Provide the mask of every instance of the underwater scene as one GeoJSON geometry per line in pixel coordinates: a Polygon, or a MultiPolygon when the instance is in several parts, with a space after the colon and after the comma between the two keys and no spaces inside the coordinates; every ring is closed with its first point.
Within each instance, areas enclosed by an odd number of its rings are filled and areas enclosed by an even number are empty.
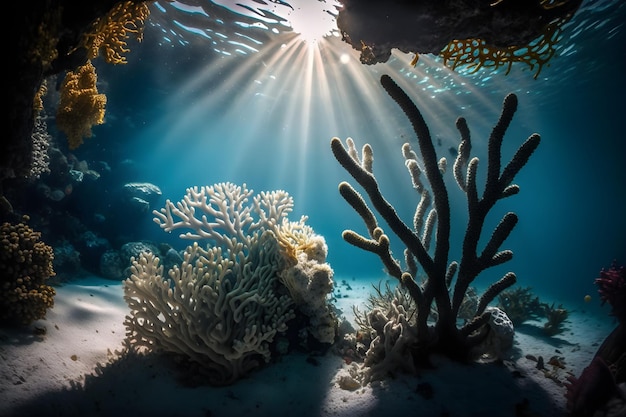
{"type": "Polygon", "coordinates": [[[0,416],[380,416],[395,413],[419,416],[626,417],[626,142],[623,129],[626,62],[626,3],[620,0],[444,1],[326,0],[97,0],[84,3],[55,0],[19,4],[8,79],[10,128],[0,148],[0,416]]]}

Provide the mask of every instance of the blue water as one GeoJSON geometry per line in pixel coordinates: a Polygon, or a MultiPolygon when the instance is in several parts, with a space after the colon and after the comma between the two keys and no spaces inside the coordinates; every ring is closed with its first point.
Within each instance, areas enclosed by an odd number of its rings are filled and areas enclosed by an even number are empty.
{"type": "MultiPolygon", "coordinates": [[[[475,284],[482,288],[511,270],[517,274],[518,283],[574,309],[584,308],[583,297],[590,293],[598,304],[593,279],[614,260],[626,263],[626,142],[623,128],[626,62],[626,8],[621,1],[587,1],[566,27],[556,55],[535,80],[533,71],[516,65],[509,74],[484,68],[475,73],[451,73],[436,56],[422,56],[414,69],[409,64],[413,56],[395,51],[389,62],[368,67],[359,63],[357,53],[335,37],[319,43],[317,49],[291,42],[294,35],[230,26],[210,18],[180,11],[169,21],[174,12],[166,3],[153,5],[142,43],[131,42],[127,65],[112,65],[96,60],[100,91],[108,96],[106,123],[94,128],[94,136],[74,152],[79,160],[106,161],[113,171],[95,190],[74,189],[74,200],[91,198],[90,211],[105,213],[112,203],[109,192],[118,183],[143,180],[160,186],[163,200],[180,201],[187,188],[228,181],[247,185],[256,192],[283,189],[295,198],[294,221],[307,214],[309,225],[326,239],[329,249],[328,259],[337,279],[366,280],[386,277],[379,259],[344,242],[340,234],[347,228],[365,234],[364,224],[338,193],[337,186],[343,180],[356,184],[331,155],[330,138],[354,138],[358,148],[368,142],[374,149],[374,171],[384,194],[409,225],[417,202],[399,147],[408,140],[417,151],[415,136],[408,120],[378,83],[380,75],[389,74],[418,105],[428,124],[439,155],[448,157],[449,169],[453,161],[448,150],[460,141],[453,122],[460,115],[467,119],[474,145],[472,154],[481,158],[479,180],[484,180],[487,141],[492,125],[497,121],[504,95],[513,91],[519,98],[518,111],[503,141],[505,161],[531,133],[540,133],[543,142],[515,180],[522,192],[497,204],[484,231],[488,234],[504,213],[515,210],[520,221],[502,248],[514,250],[514,260],[483,273],[475,284]],[[190,23],[212,29],[199,34],[190,29],[190,23]],[[183,26],[181,16],[189,19],[183,26]]],[[[189,242],[165,235],[148,215],[138,221],[104,226],[102,235],[127,234],[134,238],[167,241],[182,248],[189,242]]],[[[467,213],[464,194],[455,186],[450,168],[446,176],[452,211],[451,261],[459,258],[467,213]]],[[[401,258],[403,248],[392,235],[394,254],[401,258]]]]}

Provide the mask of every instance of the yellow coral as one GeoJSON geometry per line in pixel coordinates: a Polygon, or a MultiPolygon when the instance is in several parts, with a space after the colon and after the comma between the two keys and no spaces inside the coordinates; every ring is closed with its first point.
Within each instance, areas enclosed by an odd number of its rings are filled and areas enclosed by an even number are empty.
{"type": "Polygon", "coordinates": [[[497,69],[502,66],[507,66],[506,75],[510,72],[513,63],[518,62],[524,63],[532,70],[536,70],[534,77],[536,79],[543,68],[555,54],[555,45],[560,37],[561,31],[561,22],[557,21],[547,26],[542,34],[529,45],[517,46],[499,47],[487,44],[484,40],[476,39],[455,40],[449,43],[440,53],[445,65],[454,70],[459,66],[463,66],[475,73],[482,67],[497,69]]]}
{"type": "Polygon", "coordinates": [[[149,15],[148,2],[141,2],[125,1],[117,4],[104,16],[96,20],[91,31],[84,36],[83,43],[88,52],[88,59],[94,59],[102,51],[106,62],[114,64],[125,64],[127,61],[123,54],[130,52],[125,39],[129,39],[129,34],[134,34],[135,38],[140,42],[143,37],[143,29],[145,21],[149,15]]]}
{"type": "Polygon", "coordinates": [[[307,217],[303,216],[299,222],[291,222],[284,218],[282,224],[277,227],[274,231],[278,242],[289,265],[294,265],[298,263],[298,255],[301,253],[306,253],[308,258],[317,258],[321,255],[315,253],[320,243],[314,238],[315,234],[310,226],[305,224],[307,217]]]}
{"type": "Polygon", "coordinates": [[[104,120],[106,100],[106,95],[98,93],[96,84],[97,78],[94,67],[90,61],[75,71],[67,73],[61,87],[61,95],[56,117],[57,127],[66,134],[70,149],[75,149],[83,143],[83,138],[92,136],[91,126],[102,124],[104,120]]]}
{"type": "MultiPolygon", "coordinates": [[[[540,35],[527,45],[516,45],[501,47],[487,44],[483,39],[452,40],[439,54],[443,58],[444,64],[454,70],[460,66],[467,67],[471,72],[475,72],[482,67],[488,67],[496,69],[502,66],[507,66],[506,75],[510,72],[513,63],[525,63],[531,70],[535,70],[534,79],[538,77],[544,65],[548,63],[555,53],[555,45],[561,39],[562,27],[571,17],[571,13],[552,21],[544,27],[543,31],[540,35]]],[[[572,0],[542,0],[541,5],[545,11],[560,6],[572,0]]],[[[499,4],[504,0],[497,0],[492,6],[499,4]]]]}
{"type": "Polygon", "coordinates": [[[48,90],[47,86],[47,82],[45,78],[41,84],[38,90],[35,94],[33,101],[33,109],[35,114],[37,114],[44,109],[43,98],[46,94],[48,90]]]}
{"type": "MultiPolygon", "coordinates": [[[[41,233],[35,231],[23,222],[15,224],[5,222],[0,228],[0,320],[7,322],[17,322],[23,324],[28,324],[35,320],[45,317],[48,308],[53,307],[55,292],[54,288],[44,284],[48,278],[55,275],[52,263],[54,255],[51,247],[40,240],[41,233]]],[[[26,215],[24,221],[29,220],[26,215]]]]}

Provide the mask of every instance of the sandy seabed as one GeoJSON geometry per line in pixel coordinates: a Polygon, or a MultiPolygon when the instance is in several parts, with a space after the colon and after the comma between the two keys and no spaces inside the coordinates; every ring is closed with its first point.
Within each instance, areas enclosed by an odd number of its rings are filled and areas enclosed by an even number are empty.
{"type": "MultiPolygon", "coordinates": [[[[158,357],[130,355],[119,361],[115,352],[121,350],[125,332],[123,322],[128,310],[123,298],[122,284],[95,277],[90,277],[56,287],[55,307],[48,312],[46,319],[38,321],[28,328],[0,330],[0,416],[200,416],[204,417],[275,416],[311,417],[318,416],[379,416],[399,413],[420,416],[561,416],[565,414],[565,388],[562,384],[569,372],[577,376],[588,365],[600,344],[615,326],[610,319],[575,310],[570,314],[568,330],[554,337],[545,337],[538,323],[525,323],[517,328],[513,347],[504,363],[462,365],[443,358],[432,358],[436,368],[421,371],[418,375],[399,375],[394,379],[375,382],[352,391],[340,388],[338,381],[350,366],[344,359],[331,353],[315,357],[305,354],[290,354],[228,387],[192,386],[182,384],[170,362],[158,357]],[[561,358],[565,368],[546,366],[547,370],[539,370],[534,359],[541,356],[547,362],[553,355],[561,358]]],[[[349,321],[353,321],[352,306],[362,304],[371,292],[371,285],[363,284],[351,288],[335,303],[349,321]]]]}

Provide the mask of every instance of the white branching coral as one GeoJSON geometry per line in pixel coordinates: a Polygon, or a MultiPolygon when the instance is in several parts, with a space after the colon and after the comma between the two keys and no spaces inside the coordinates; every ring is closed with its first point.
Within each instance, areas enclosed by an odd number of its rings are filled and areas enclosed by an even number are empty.
{"type": "Polygon", "coordinates": [[[166,278],[163,274],[163,266],[159,264],[159,258],[151,253],[142,253],[139,259],[133,259],[130,277],[124,283],[125,299],[131,310],[125,321],[128,337],[132,345],[145,347],[150,350],[181,354],[200,365],[212,383],[221,385],[232,383],[263,363],[270,360],[270,345],[277,333],[287,331],[286,322],[294,317],[291,297],[277,294],[278,276],[277,243],[270,231],[250,236],[248,254],[244,256],[242,243],[238,243],[234,250],[223,252],[218,246],[204,250],[196,242],[185,250],[183,263],[170,269],[166,278]]]}
{"type": "Polygon", "coordinates": [[[232,249],[234,242],[246,244],[254,232],[260,230],[271,230],[275,232],[278,227],[293,209],[293,199],[284,189],[270,192],[263,192],[253,197],[252,205],[248,202],[254,193],[244,185],[240,186],[227,182],[208,186],[188,188],[183,200],[175,204],[168,199],[164,208],[152,212],[155,216],[154,221],[164,230],[168,232],[180,229],[189,229],[186,233],[180,234],[180,238],[194,240],[206,239],[227,249],[232,249]]]}
{"type": "Polygon", "coordinates": [[[369,314],[369,323],[376,332],[376,336],[372,341],[364,359],[363,382],[367,383],[374,380],[382,380],[397,371],[414,373],[417,367],[412,356],[412,347],[418,339],[415,326],[409,323],[409,315],[401,304],[394,301],[391,305],[394,311],[388,316],[378,309],[372,310],[369,314]]]}
{"type": "Polygon", "coordinates": [[[295,309],[309,318],[306,330],[321,342],[331,343],[335,335],[336,321],[327,304],[332,287],[332,270],[326,262],[327,248],[324,239],[305,224],[305,215],[297,222],[290,222],[287,216],[293,209],[293,198],[285,191],[263,192],[253,196],[253,191],[230,183],[221,183],[210,186],[189,188],[182,201],[174,204],[168,199],[164,208],[154,212],[156,223],[167,232],[188,229],[179,236],[194,241],[185,251],[183,264],[174,267],[165,275],[158,258],[146,252],[132,262],[131,275],[124,283],[125,299],[131,310],[125,322],[131,345],[144,347],[150,350],[178,353],[201,365],[212,383],[224,385],[234,382],[271,357],[271,345],[276,335],[287,330],[289,320],[295,317],[295,309]],[[299,271],[299,285],[291,284],[292,271],[299,271]],[[206,240],[210,244],[206,250],[200,247],[198,240],[206,240]]]}

